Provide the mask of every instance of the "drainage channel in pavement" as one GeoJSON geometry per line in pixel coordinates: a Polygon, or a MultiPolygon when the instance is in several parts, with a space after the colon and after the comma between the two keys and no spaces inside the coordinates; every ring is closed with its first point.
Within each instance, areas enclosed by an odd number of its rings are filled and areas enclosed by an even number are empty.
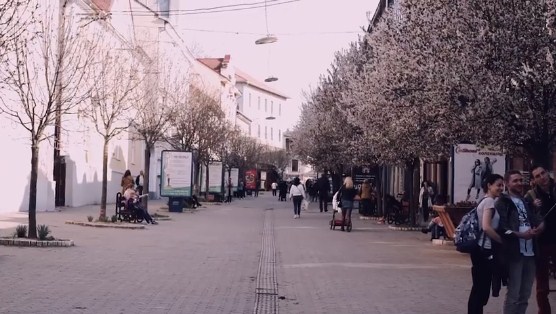
{"type": "Polygon", "coordinates": [[[256,298],[254,312],[255,314],[278,313],[277,305],[278,291],[278,287],[276,277],[276,257],[274,233],[274,211],[266,209],[264,216],[264,221],[262,239],[262,245],[257,276],[256,298]]]}

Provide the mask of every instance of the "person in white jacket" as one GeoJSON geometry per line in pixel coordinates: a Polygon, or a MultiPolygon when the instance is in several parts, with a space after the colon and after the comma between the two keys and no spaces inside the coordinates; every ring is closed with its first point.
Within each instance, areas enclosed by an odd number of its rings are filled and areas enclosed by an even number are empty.
{"type": "Polygon", "coordinates": [[[297,177],[293,179],[289,194],[290,195],[290,199],[293,199],[294,211],[294,219],[300,218],[301,204],[303,200],[306,196],[305,194],[305,190],[298,177],[297,177]]]}

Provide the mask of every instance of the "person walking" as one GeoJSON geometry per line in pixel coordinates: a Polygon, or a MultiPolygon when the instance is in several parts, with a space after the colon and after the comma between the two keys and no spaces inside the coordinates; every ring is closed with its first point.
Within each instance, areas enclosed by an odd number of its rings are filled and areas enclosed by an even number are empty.
{"type": "Polygon", "coordinates": [[[556,199],[555,182],[549,175],[547,169],[540,165],[535,165],[530,169],[531,177],[531,181],[534,187],[527,193],[525,198],[529,204],[534,208],[537,214],[543,217],[543,231],[539,235],[537,243],[538,244],[536,258],[536,297],[538,308],[538,314],[551,314],[551,308],[548,296],[550,289],[549,285],[550,271],[550,260],[556,261],[556,210],[551,210],[556,204],[556,199]]]}
{"type": "Polygon", "coordinates": [[[300,218],[301,204],[302,200],[306,197],[304,188],[300,181],[301,180],[297,177],[293,179],[292,184],[290,188],[290,197],[293,201],[294,209],[294,219],[300,218]]]}
{"type": "Polygon", "coordinates": [[[477,207],[477,214],[480,226],[482,231],[479,240],[479,247],[470,254],[472,265],[471,271],[472,277],[472,286],[468,301],[468,314],[482,314],[484,306],[487,304],[490,294],[493,274],[494,260],[494,245],[493,240],[497,243],[502,243],[502,239],[499,234],[495,231],[498,227],[500,219],[500,215],[495,211],[495,200],[503,193],[504,181],[502,176],[495,174],[491,174],[483,181],[483,191],[485,194],[485,198],[481,200],[477,207]]]}
{"type": "Polygon", "coordinates": [[[339,192],[341,201],[342,215],[342,224],[341,231],[345,231],[345,227],[351,223],[351,216],[354,205],[354,200],[357,194],[357,190],[355,189],[354,184],[352,178],[348,176],[349,177],[345,177],[343,184],[339,192]]]}
{"type": "Polygon", "coordinates": [[[509,170],[504,177],[505,183],[508,190],[507,194],[502,194],[495,204],[495,208],[500,217],[498,232],[503,238],[502,252],[508,274],[508,280],[507,291],[504,303],[503,310],[503,314],[525,314],[528,306],[528,300],[531,294],[532,287],[535,276],[535,249],[533,239],[540,231],[541,233],[543,227],[538,225],[538,219],[523,196],[524,187],[522,174],[517,170],[509,170]]]}
{"type": "Polygon", "coordinates": [[[137,177],[136,176],[135,183],[137,188],[136,188],[139,195],[141,195],[143,194],[144,182],[144,173],[142,169],[137,177]]]}
{"type": "Polygon", "coordinates": [[[365,216],[371,216],[372,214],[371,206],[373,194],[373,189],[368,179],[365,179],[361,187],[359,192],[361,201],[362,209],[361,215],[365,216]]]}
{"type": "Polygon", "coordinates": [[[323,173],[316,183],[318,191],[319,202],[319,206],[320,212],[327,212],[328,200],[330,189],[330,184],[327,175],[323,173]]]}
{"type": "Polygon", "coordinates": [[[272,192],[272,196],[275,196],[273,197],[277,196],[277,192],[278,184],[276,182],[272,182],[271,186],[272,192]]]}
{"type": "Polygon", "coordinates": [[[131,174],[130,169],[126,170],[121,180],[121,184],[122,190],[121,189],[122,196],[128,188],[129,187],[131,186],[133,189],[134,184],[134,180],[135,181],[131,174]]]}
{"type": "Polygon", "coordinates": [[[419,206],[421,210],[422,214],[423,220],[426,224],[428,222],[430,210],[432,207],[432,189],[429,185],[427,181],[423,181],[421,185],[419,196],[419,206]]]}

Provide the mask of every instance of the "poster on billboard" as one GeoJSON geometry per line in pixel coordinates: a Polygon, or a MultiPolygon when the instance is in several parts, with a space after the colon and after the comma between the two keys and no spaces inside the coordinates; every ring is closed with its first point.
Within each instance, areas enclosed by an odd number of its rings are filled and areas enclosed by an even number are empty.
{"type": "MultiPolygon", "coordinates": [[[[223,173],[223,166],[222,162],[210,162],[208,168],[209,192],[215,193],[222,193],[223,173]]],[[[201,192],[206,192],[206,168],[201,166],[201,192]]]]}
{"type": "Polygon", "coordinates": [[[161,180],[160,195],[163,197],[187,197],[192,195],[192,187],[193,157],[191,152],[164,150],[161,154],[161,180]]]}
{"type": "Polygon", "coordinates": [[[463,201],[479,201],[484,195],[481,186],[484,179],[490,174],[495,173],[503,176],[506,170],[506,156],[501,149],[490,147],[484,147],[480,148],[472,144],[459,144],[454,146],[453,155],[453,179],[452,202],[457,203],[463,201]]]}
{"type": "MultiPolygon", "coordinates": [[[[232,168],[230,172],[232,181],[232,190],[233,192],[237,192],[238,191],[239,179],[239,169],[237,168],[232,168]]],[[[228,170],[225,170],[224,173],[224,183],[227,184],[229,176],[229,174],[228,170]]]]}
{"type": "Polygon", "coordinates": [[[238,191],[239,181],[239,168],[232,168],[231,171],[231,175],[233,186],[233,191],[236,192],[238,191]]]}
{"type": "Polygon", "coordinates": [[[248,190],[256,190],[257,188],[257,170],[255,169],[249,169],[251,170],[246,170],[245,175],[245,188],[248,190]]]}
{"type": "Polygon", "coordinates": [[[365,166],[354,167],[352,172],[353,174],[353,179],[355,187],[359,190],[364,180],[369,180],[370,183],[375,185],[376,186],[378,175],[378,167],[376,166],[367,166],[369,165],[365,166]]]}

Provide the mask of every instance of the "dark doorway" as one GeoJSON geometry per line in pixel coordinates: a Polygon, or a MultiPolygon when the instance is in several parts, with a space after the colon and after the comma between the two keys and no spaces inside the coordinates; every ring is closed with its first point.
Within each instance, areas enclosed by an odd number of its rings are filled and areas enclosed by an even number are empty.
{"type": "Polygon", "coordinates": [[[61,206],[65,206],[65,201],[66,179],[66,164],[64,156],[60,156],[56,158],[55,157],[54,168],[55,194],[55,207],[61,206]]]}

